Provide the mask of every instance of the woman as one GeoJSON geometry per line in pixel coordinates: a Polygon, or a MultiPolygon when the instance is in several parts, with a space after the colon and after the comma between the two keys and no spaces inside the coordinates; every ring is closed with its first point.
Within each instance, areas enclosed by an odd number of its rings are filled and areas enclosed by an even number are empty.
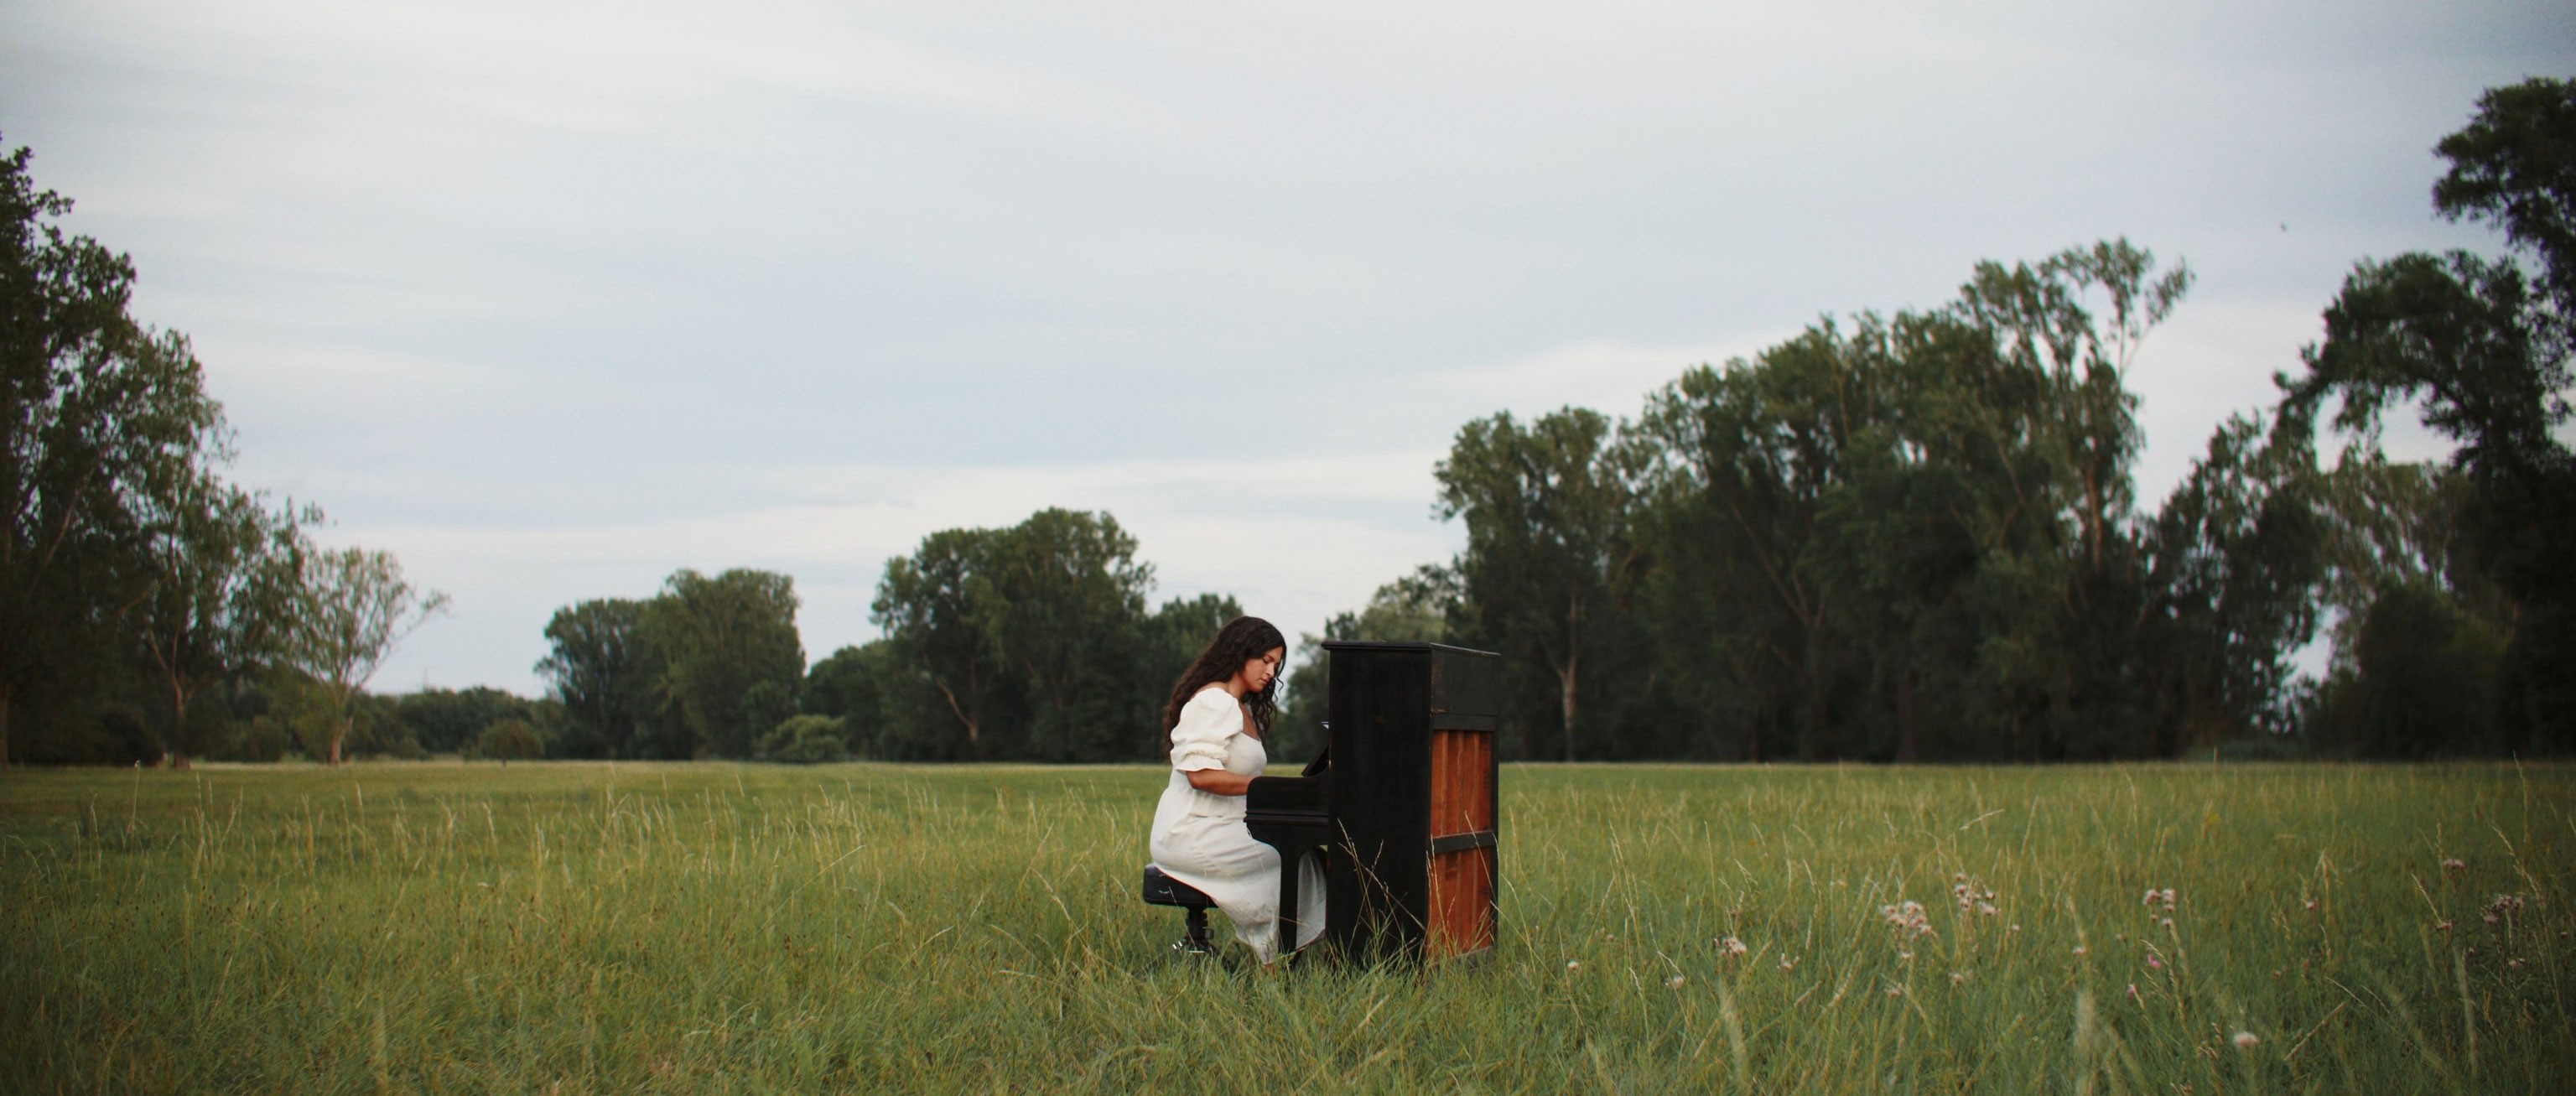
{"type": "MultiPolygon", "coordinates": [[[[1266,966],[1277,958],[1276,931],[1280,860],[1277,850],[1252,838],[1245,823],[1245,794],[1268,760],[1262,739],[1275,717],[1277,685],[1287,649],[1280,631],[1262,619],[1242,616],[1226,624],[1177,681],[1161,717],[1173,771],[1156,812],[1149,847],[1154,864],[1168,876],[1206,893],[1234,924],[1237,935],[1266,966]]],[[[1323,926],[1324,893],[1321,869],[1310,856],[1301,860],[1298,948],[1312,941],[1323,926]]]]}

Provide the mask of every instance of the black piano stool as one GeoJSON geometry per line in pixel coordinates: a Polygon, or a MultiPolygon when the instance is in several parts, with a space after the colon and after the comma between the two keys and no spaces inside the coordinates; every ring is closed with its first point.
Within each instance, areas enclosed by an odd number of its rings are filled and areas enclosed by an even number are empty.
{"type": "Polygon", "coordinates": [[[1197,889],[1170,877],[1150,863],[1144,870],[1142,896],[1147,904],[1185,908],[1186,912],[1185,937],[1172,946],[1175,951],[1193,955],[1213,954],[1214,949],[1210,939],[1206,910],[1214,903],[1211,898],[1197,889]]]}

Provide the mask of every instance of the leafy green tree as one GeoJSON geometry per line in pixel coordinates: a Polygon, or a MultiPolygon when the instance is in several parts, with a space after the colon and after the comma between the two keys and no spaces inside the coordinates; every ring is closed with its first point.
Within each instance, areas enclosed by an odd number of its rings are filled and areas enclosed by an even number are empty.
{"type": "Polygon", "coordinates": [[[553,648],[534,668],[549,682],[549,691],[566,709],[567,726],[562,747],[569,756],[630,757],[688,757],[684,723],[666,716],[661,700],[667,663],[646,626],[646,603],[627,599],[594,599],[556,610],[543,632],[553,648]]]}
{"type": "Polygon", "coordinates": [[[1134,560],[1135,541],[1108,515],[1048,508],[1007,529],[945,530],[926,537],[913,557],[890,560],[874,606],[874,618],[929,682],[958,737],[952,757],[1093,760],[1144,754],[1158,700],[1146,679],[1156,672],[1145,606],[1153,569],[1134,560]]]}
{"type": "Polygon", "coordinates": [[[989,595],[989,581],[982,573],[995,530],[955,529],[930,533],[912,556],[889,560],[872,606],[872,618],[920,670],[945,707],[964,745],[951,756],[982,761],[992,755],[985,726],[1006,704],[1007,669],[985,624],[981,604],[989,595]]]}
{"type": "Polygon", "coordinates": [[[301,554],[307,551],[299,526],[319,520],[319,512],[289,508],[271,514],[249,493],[226,485],[206,470],[190,468],[144,500],[143,555],[152,583],[130,612],[151,669],[164,688],[171,715],[161,751],[171,765],[186,767],[191,710],[195,700],[209,688],[247,672],[282,654],[290,630],[301,554]]]}
{"type": "Polygon", "coordinates": [[[789,575],[735,568],[710,578],[690,569],[671,575],[662,594],[645,605],[644,622],[650,647],[666,659],[662,690],[689,730],[696,752],[735,758],[751,757],[756,736],[793,714],[806,663],[794,617],[800,604],[789,575]]]}
{"type": "Polygon", "coordinates": [[[2473,122],[2436,146],[2451,168],[2434,187],[2435,208],[2446,217],[2486,222],[2504,230],[2509,254],[2497,260],[2462,251],[2408,254],[2359,264],[2325,314],[2327,337],[2304,353],[2305,374],[2285,379],[2281,431],[2308,435],[2331,402],[2334,426],[2371,450],[2388,407],[2420,403],[2424,422],[2460,443],[2452,463],[2467,479],[2462,529],[2466,554],[2512,604],[2495,712],[2505,749],[2562,752],[2576,748],[2576,573],[2563,565],[2567,543],[2576,542],[2576,458],[2553,432],[2569,419],[2570,354],[2576,354],[2576,127],[2576,82],[2537,79],[2484,94],[2473,122]]]}
{"type": "Polygon", "coordinates": [[[392,698],[396,717],[411,738],[426,752],[443,754],[469,752],[485,730],[495,724],[515,719],[542,730],[551,721],[543,710],[546,704],[486,686],[475,686],[460,690],[430,688],[392,698]]]}
{"type": "Polygon", "coordinates": [[[327,689],[335,716],[324,744],[326,763],[339,765],[354,716],[353,707],[363,687],[404,638],[449,604],[443,593],[418,591],[404,579],[398,562],[390,553],[354,548],[304,553],[297,588],[294,625],[287,640],[286,661],[327,689]]]}
{"type": "Polygon", "coordinates": [[[839,721],[852,750],[861,756],[889,760],[953,760],[953,719],[917,661],[891,639],[883,638],[861,645],[843,647],[815,665],[807,674],[803,710],[839,721]]]}
{"type": "Polygon", "coordinates": [[[2119,239],[2063,252],[2037,264],[1982,263],[1949,307],[1824,322],[1750,360],[1694,369],[1655,395],[1618,442],[1636,501],[1626,523],[1643,568],[1626,596],[1650,641],[1636,644],[1658,672],[1619,693],[1643,698],[1615,735],[1647,753],[1732,757],[2087,757],[2162,752],[2145,717],[2148,687],[2134,670],[2147,597],[2130,484],[2138,437],[2125,378],[2149,329],[2168,315],[2190,282],[2184,268],[2160,272],[2151,253],[2119,239]]]}
{"type": "Polygon", "coordinates": [[[2458,602],[2437,587],[2406,582],[2381,589],[2366,609],[2345,658],[2319,691],[2316,737],[2365,757],[2411,759],[2492,749],[2482,730],[2492,723],[2504,638],[2486,622],[2460,610],[2458,602]]]}
{"type": "Polygon", "coordinates": [[[2202,747],[2260,732],[2286,732],[2292,724],[2293,653],[2313,636],[2318,622],[2317,589],[2329,576],[2328,547],[2335,534],[2333,512],[2321,498],[2312,456],[2304,446],[2267,443],[2268,427],[2261,417],[2233,416],[2213,433],[2206,450],[2145,531],[2151,630],[2139,653],[2160,697],[2157,716],[2175,729],[2182,747],[2202,747]]]}
{"type": "Polygon", "coordinates": [[[55,222],[70,211],[71,200],[33,187],[23,147],[0,161],[0,339],[0,502],[7,524],[0,536],[0,768],[8,764],[12,706],[30,686],[96,672],[81,663],[125,646],[110,639],[117,616],[148,588],[141,521],[134,502],[187,470],[217,420],[217,404],[203,392],[201,368],[180,336],[148,332],[126,314],[134,273],[130,262],[86,237],[66,236],[55,222]]]}
{"type": "Polygon", "coordinates": [[[756,755],[760,760],[792,764],[811,764],[841,762],[848,759],[849,752],[841,721],[827,716],[800,714],[789,718],[761,737],[756,755]]]}
{"type": "Polygon", "coordinates": [[[1499,645],[1503,654],[1543,666],[1552,677],[1563,757],[1576,757],[1587,656],[1603,651],[1608,627],[1615,624],[1616,598],[1644,559],[1629,530],[1630,487],[1617,450],[1610,446],[1611,420],[1590,409],[1566,408],[1522,425],[1507,412],[1469,423],[1460,429],[1449,454],[1434,470],[1441,487],[1438,508],[1443,519],[1464,519],[1469,543],[1455,565],[1466,594],[1466,626],[1471,633],[1499,645]]]}
{"type": "Polygon", "coordinates": [[[1066,761],[1132,756],[1146,752],[1146,709],[1137,687],[1144,667],[1139,664],[1152,567],[1135,561],[1136,542],[1110,516],[1049,508],[990,539],[977,591],[979,624],[1000,660],[1013,675],[1029,715],[1019,752],[1035,759],[1066,761]]]}
{"type": "Polygon", "coordinates": [[[511,718],[496,722],[483,729],[475,740],[476,752],[479,756],[498,760],[505,766],[511,760],[526,760],[542,757],[545,752],[540,734],[526,720],[511,718]]]}

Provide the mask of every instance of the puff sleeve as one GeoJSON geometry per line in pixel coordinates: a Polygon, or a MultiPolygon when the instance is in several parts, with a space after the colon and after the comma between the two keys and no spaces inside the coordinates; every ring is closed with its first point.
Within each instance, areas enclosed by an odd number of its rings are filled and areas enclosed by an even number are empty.
{"type": "Polygon", "coordinates": [[[1194,696],[1184,707],[1172,732],[1171,762],[1175,770],[1185,772],[1224,768],[1227,757],[1227,740],[1241,730],[1242,716],[1238,703],[1222,689],[1207,689],[1194,696]]]}

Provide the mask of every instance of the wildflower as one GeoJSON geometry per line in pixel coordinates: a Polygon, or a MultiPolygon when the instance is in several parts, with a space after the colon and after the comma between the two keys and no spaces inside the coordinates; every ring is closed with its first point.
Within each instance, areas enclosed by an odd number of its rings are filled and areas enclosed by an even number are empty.
{"type": "Polygon", "coordinates": [[[1996,897],[1995,891],[1984,887],[1980,881],[1964,873],[1954,875],[1955,881],[1952,890],[1956,903],[1962,911],[1970,911],[1984,905],[1990,912],[1992,900],[1996,897]]]}
{"type": "Polygon", "coordinates": [[[1676,974],[1667,979],[1665,984],[1671,989],[1677,990],[1683,987],[1686,983],[1686,976],[1676,974]]]}
{"type": "Polygon", "coordinates": [[[1999,908],[1990,902],[1981,901],[1976,904],[1976,912],[1983,916],[1991,917],[1999,914],[1999,908]]]}
{"type": "Polygon", "coordinates": [[[1900,938],[1938,935],[1929,924],[1925,909],[1919,903],[1909,900],[1897,905],[1883,906],[1881,910],[1882,916],[1900,938]]]}
{"type": "Polygon", "coordinates": [[[2315,911],[2318,907],[2318,903],[2313,900],[2302,900],[2302,907],[2304,911],[2315,911]]]}
{"type": "Polygon", "coordinates": [[[1717,943],[1723,955],[1730,957],[1746,955],[1750,949],[1732,934],[1721,938],[1717,943]]]}
{"type": "Polygon", "coordinates": [[[2454,875],[2464,871],[2467,866],[2463,860],[2456,858],[2447,858],[2442,861],[2440,867],[2445,876],[2454,875]]]}
{"type": "Polygon", "coordinates": [[[1892,998],[1904,996],[1905,992],[1905,988],[1902,984],[1890,985],[1885,994],[1892,998]]]}
{"type": "Polygon", "coordinates": [[[2517,971],[2523,969],[2527,964],[2526,960],[2519,958],[2513,958],[2508,960],[2506,967],[2509,970],[2513,970],[2517,971]]]}
{"type": "Polygon", "coordinates": [[[1569,972],[1575,972],[1580,970],[1581,966],[1580,961],[1569,960],[1566,965],[1565,969],[1569,972]]]}
{"type": "Polygon", "coordinates": [[[2007,933],[2018,933],[2022,931],[2021,926],[2017,923],[2008,924],[2007,933]]]}
{"type": "Polygon", "coordinates": [[[2452,932],[2455,926],[2455,921],[2448,919],[2439,922],[2434,926],[2437,930],[2447,933],[2452,932]]]}
{"type": "Polygon", "coordinates": [[[2496,924],[2504,917],[2516,914],[2525,907],[2525,901],[2520,895],[2497,895],[2485,908],[2484,918],[2488,924],[2496,924]]]}
{"type": "Polygon", "coordinates": [[[1779,963],[1779,970],[1784,973],[1793,971],[1798,962],[1797,957],[1784,955],[1779,963]]]}
{"type": "Polygon", "coordinates": [[[2150,953],[2146,958],[2146,964],[2149,969],[2154,970],[2159,970],[2163,968],[2164,964],[2157,955],[2150,953]]]}
{"type": "Polygon", "coordinates": [[[1902,961],[1906,961],[1910,962],[1914,957],[1914,953],[1910,951],[1899,951],[1898,958],[1902,961]]]}
{"type": "Polygon", "coordinates": [[[2086,946],[2079,944],[2072,949],[2072,954],[2076,956],[2083,956],[2087,954],[2087,950],[2086,946]]]}
{"type": "Polygon", "coordinates": [[[2259,1037],[2249,1031],[2241,1030],[2234,1034],[2231,1041],[2239,1050],[2250,1050],[2260,1043],[2259,1037]]]}
{"type": "Polygon", "coordinates": [[[2151,888],[2146,890],[2142,898],[2142,905],[2153,906],[2160,904],[2167,910],[2173,909],[2177,901],[2176,892],[2171,888],[2156,889],[2151,888]]]}
{"type": "Polygon", "coordinates": [[[1963,984],[1969,977],[1969,973],[1964,971],[1952,971],[1949,976],[1951,982],[1955,985],[1963,984]]]}
{"type": "Polygon", "coordinates": [[[2126,987],[2125,993],[2128,998],[2135,1001],[2140,999],[2140,994],[2138,988],[2134,983],[2130,983],[2126,987]]]}
{"type": "Polygon", "coordinates": [[[2170,917],[2166,917],[2159,920],[2160,927],[2170,929],[2174,927],[2175,923],[2174,919],[2170,917]]]}

